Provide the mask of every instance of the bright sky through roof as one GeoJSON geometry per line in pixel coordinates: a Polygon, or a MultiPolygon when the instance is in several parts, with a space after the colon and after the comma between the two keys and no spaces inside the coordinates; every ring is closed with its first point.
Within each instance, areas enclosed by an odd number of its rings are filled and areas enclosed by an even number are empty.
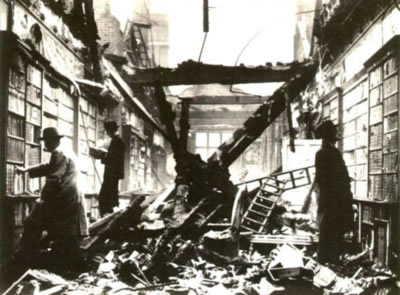
{"type": "MultiPolygon", "coordinates": [[[[253,65],[263,65],[267,62],[291,62],[293,58],[293,42],[295,27],[295,12],[296,0],[209,0],[210,12],[209,11],[210,28],[201,59],[203,63],[232,65],[236,64],[253,65]]],[[[198,60],[204,36],[203,29],[203,0],[151,0],[147,1],[139,0],[128,1],[124,0],[112,0],[111,10],[120,20],[123,29],[126,19],[132,17],[132,12],[139,2],[147,2],[149,10],[154,13],[163,13],[169,15],[169,66],[174,68],[177,64],[189,59],[198,60]]],[[[239,87],[246,91],[257,94],[266,94],[271,93],[271,87],[266,88],[261,84],[254,85],[240,85],[239,87]]]]}

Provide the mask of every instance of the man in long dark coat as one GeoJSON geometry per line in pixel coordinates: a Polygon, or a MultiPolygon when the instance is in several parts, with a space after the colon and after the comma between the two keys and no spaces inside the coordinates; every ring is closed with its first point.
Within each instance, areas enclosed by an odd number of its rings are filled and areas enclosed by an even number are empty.
{"type": "Polygon", "coordinates": [[[108,136],[112,138],[106,156],[102,160],[103,165],[105,163],[103,183],[99,195],[99,206],[101,217],[108,213],[112,213],[114,207],[119,205],[118,193],[119,187],[119,180],[124,178],[124,156],[125,146],[119,135],[117,134],[118,126],[115,121],[106,121],[103,125],[108,136]]]}
{"type": "Polygon", "coordinates": [[[81,260],[79,246],[80,228],[81,196],[79,193],[77,181],[78,175],[78,171],[72,156],[67,154],[59,148],[61,136],[56,128],[50,127],[44,129],[42,139],[46,148],[51,154],[49,163],[41,164],[36,166],[25,168],[17,168],[18,173],[28,172],[30,177],[46,177],[45,184],[42,189],[40,202],[33,210],[24,222],[24,232],[21,241],[21,248],[20,257],[27,267],[33,267],[38,263],[39,251],[38,242],[45,231],[59,242],[64,252],[64,256],[67,267],[76,268],[80,266],[81,260]]]}
{"type": "Polygon", "coordinates": [[[337,263],[339,260],[339,256],[342,249],[343,238],[344,234],[352,229],[353,214],[352,213],[352,195],[350,185],[351,178],[349,176],[347,168],[341,154],[335,146],[337,139],[337,132],[336,127],[332,121],[325,121],[317,128],[316,132],[317,138],[322,138],[322,144],[321,149],[317,152],[315,160],[316,174],[315,180],[319,188],[318,211],[318,217],[320,228],[318,259],[321,263],[337,263]]]}

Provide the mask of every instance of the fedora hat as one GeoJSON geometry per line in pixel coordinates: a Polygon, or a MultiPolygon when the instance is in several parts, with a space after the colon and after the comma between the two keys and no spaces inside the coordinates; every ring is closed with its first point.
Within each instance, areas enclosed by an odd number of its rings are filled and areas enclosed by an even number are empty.
{"type": "Polygon", "coordinates": [[[113,130],[117,130],[119,126],[116,121],[109,120],[111,121],[105,121],[104,123],[104,127],[107,131],[109,129],[113,130]]]}
{"type": "Polygon", "coordinates": [[[337,125],[335,125],[331,120],[327,120],[323,122],[316,128],[315,133],[317,139],[324,138],[330,138],[336,134],[337,129],[337,125]]]}
{"type": "Polygon", "coordinates": [[[59,138],[63,137],[63,135],[59,134],[58,129],[54,127],[48,127],[43,130],[43,136],[38,139],[43,140],[46,138],[56,137],[59,138]]]}

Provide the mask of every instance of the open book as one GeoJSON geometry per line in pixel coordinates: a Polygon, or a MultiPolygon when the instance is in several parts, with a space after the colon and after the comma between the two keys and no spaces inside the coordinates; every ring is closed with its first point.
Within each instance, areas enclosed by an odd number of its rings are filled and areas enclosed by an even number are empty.
{"type": "Polygon", "coordinates": [[[94,158],[97,159],[103,159],[105,158],[107,154],[107,150],[106,150],[102,148],[98,148],[90,147],[89,150],[89,155],[94,158]]]}

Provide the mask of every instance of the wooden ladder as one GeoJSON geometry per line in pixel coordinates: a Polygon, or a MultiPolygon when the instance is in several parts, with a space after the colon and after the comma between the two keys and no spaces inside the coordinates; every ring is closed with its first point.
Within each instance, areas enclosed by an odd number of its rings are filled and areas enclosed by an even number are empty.
{"type": "Polygon", "coordinates": [[[270,177],[264,178],[261,187],[252,201],[247,210],[244,214],[242,220],[241,228],[245,230],[257,233],[261,233],[265,228],[267,224],[269,218],[277,202],[280,198],[285,189],[286,181],[283,181],[270,177]]]}
{"type": "Polygon", "coordinates": [[[311,166],[293,170],[276,173],[269,176],[259,178],[236,184],[238,186],[246,185],[251,183],[258,182],[260,187],[259,191],[252,201],[242,218],[241,229],[255,233],[260,233],[265,229],[269,217],[277,202],[285,191],[295,189],[309,185],[311,186],[314,175],[315,168],[311,166]]]}
{"type": "Polygon", "coordinates": [[[151,25],[142,24],[136,23],[132,23],[131,34],[132,49],[134,52],[135,57],[137,64],[137,65],[141,66],[145,68],[151,68],[152,64],[148,54],[148,50],[145,41],[142,30],[150,29],[151,25]]]}

